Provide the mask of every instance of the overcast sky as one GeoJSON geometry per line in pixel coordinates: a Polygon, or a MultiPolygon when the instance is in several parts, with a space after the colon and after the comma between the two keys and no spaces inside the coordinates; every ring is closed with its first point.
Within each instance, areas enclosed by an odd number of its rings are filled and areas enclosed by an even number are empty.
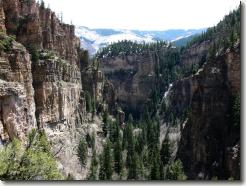
{"type": "Polygon", "coordinates": [[[69,23],[72,21],[73,24],[79,26],[86,26],[90,28],[103,28],[126,29],[156,30],[177,29],[184,29],[203,28],[216,25],[224,16],[239,5],[240,0],[44,0],[46,4],[50,6],[51,9],[58,13],[63,12],[63,16],[64,22],[69,23]]]}

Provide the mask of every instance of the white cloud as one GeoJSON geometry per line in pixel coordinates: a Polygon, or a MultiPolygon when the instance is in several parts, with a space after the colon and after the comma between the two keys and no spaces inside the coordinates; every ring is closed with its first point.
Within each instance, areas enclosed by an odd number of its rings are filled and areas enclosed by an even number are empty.
{"type": "Polygon", "coordinates": [[[118,28],[131,29],[154,30],[175,29],[180,28],[184,29],[195,28],[202,28],[216,25],[224,16],[239,5],[240,0],[43,0],[50,5],[51,9],[58,13],[62,11],[63,13],[64,21],[68,23],[72,20],[73,24],[85,26],[92,28],[118,28]]]}

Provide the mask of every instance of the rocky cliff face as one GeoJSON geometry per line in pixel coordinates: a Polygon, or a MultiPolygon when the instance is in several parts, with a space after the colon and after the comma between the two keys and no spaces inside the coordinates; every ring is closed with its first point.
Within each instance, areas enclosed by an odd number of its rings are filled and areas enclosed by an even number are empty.
{"type": "Polygon", "coordinates": [[[61,57],[69,61],[69,63],[76,64],[78,61],[78,51],[80,44],[79,38],[75,37],[74,30],[74,26],[65,24],[60,21],[54,13],[49,8],[45,8],[39,5],[33,0],[24,1],[18,0],[3,0],[3,6],[6,18],[5,21],[6,23],[7,33],[11,35],[16,35],[17,41],[21,42],[25,46],[28,48],[44,49],[51,50],[55,52],[61,57]]]}
{"type": "Polygon", "coordinates": [[[30,129],[36,127],[35,111],[34,94],[34,90],[32,86],[31,62],[29,53],[26,50],[22,45],[16,42],[11,38],[1,33],[0,37],[1,41],[0,58],[0,120],[0,132],[1,140],[5,142],[9,141],[9,139],[13,139],[13,137],[17,137],[25,141],[26,136],[30,129]]]}
{"type": "Polygon", "coordinates": [[[117,57],[107,58],[101,59],[100,64],[100,68],[107,78],[113,85],[115,89],[115,92],[118,105],[123,108],[124,111],[134,113],[139,113],[141,110],[143,105],[147,100],[149,96],[152,89],[155,85],[155,76],[154,69],[156,61],[152,54],[148,53],[143,55],[129,55],[121,57],[117,57]]]}
{"type": "Polygon", "coordinates": [[[184,64],[198,64],[203,60],[205,60],[208,53],[209,48],[211,44],[211,42],[209,41],[202,41],[204,42],[195,44],[188,48],[182,53],[181,58],[181,63],[184,64]]]}
{"type": "MultiPolygon", "coordinates": [[[[153,54],[147,53],[139,55],[131,55],[119,57],[114,57],[101,59],[100,70],[92,68],[82,69],[80,62],[79,39],[74,36],[74,26],[63,24],[51,10],[38,5],[34,0],[0,0],[0,144],[5,143],[16,137],[25,143],[28,132],[33,128],[44,131],[52,145],[53,155],[57,158],[60,170],[66,175],[71,174],[77,179],[84,179],[88,176],[92,153],[93,149],[89,148],[87,166],[81,166],[76,152],[79,140],[87,135],[96,135],[96,147],[97,155],[101,153],[104,140],[102,136],[102,119],[97,115],[93,118],[91,113],[86,113],[85,92],[89,92],[95,99],[98,109],[107,107],[111,113],[118,111],[116,102],[125,110],[132,113],[141,111],[142,107],[149,97],[151,91],[156,85],[155,68],[158,61],[153,54]],[[108,80],[103,76],[104,72],[108,80]]],[[[240,143],[239,128],[232,125],[232,102],[234,97],[240,95],[240,51],[239,42],[233,47],[223,53],[219,53],[216,57],[206,62],[196,74],[173,83],[165,94],[163,101],[165,105],[165,112],[158,112],[161,116],[161,142],[168,135],[172,145],[172,159],[181,158],[186,173],[190,179],[209,179],[216,177],[223,179],[231,177],[239,180],[240,166],[240,143]]],[[[181,64],[196,64],[205,58],[211,42],[203,42],[186,50],[181,56],[181,64]]],[[[125,116],[123,112],[119,111],[120,124],[124,123],[125,116]]]]}
{"type": "Polygon", "coordinates": [[[32,65],[33,81],[33,86],[35,90],[36,115],[39,128],[44,130],[48,138],[53,144],[54,153],[58,153],[57,157],[63,165],[67,165],[67,158],[71,159],[70,167],[64,166],[67,169],[74,166],[72,162],[74,155],[70,152],[78,143],[79,137],[74,136],[77,128],[81,127],[84,108],[82,93],[82,89],[78,67],[75,65],[71,65],[66,61],[62,61],[59,57],[54,57],[54,59],[44,59],[39,60],[32,65]],[[64,148],[59,150],[62,146],[64,148]]]}
{"type": "Polygon", "coordinates": [[[180,138],[178,138],[177,155],[183,162],[186,173],[190,179],[210,179],[214,177],[221,179],[227,179],[232,176],[235,179],[239,179],[240,165],[240,137],[238,129],[232,123],[231,117],[232,109],[232,100],[234,96],[240,95],[240,50],[238,42],[234,49],[228,50],[224,54],[219,54],[216,58],[205,63],[203,67],[195,75],[176,82],[169,90],[164,100],[168,108],[165,114],[167,117],[172,113],[176,118],[176,122],[180,128],[179,132],[180,138]]]}
{"type": "Polygon", "coordinates": [[[0,2],[0,139],[1,143],[5,143],[12,139],[16,137],[24,141],[26,140],[27,133],[33,128],[36,128],[35,108],[34,97],[34,90],[32,86],[31,61],[30,56],[28,52],[22,44],[15,42],[14,38],[6,35],[5,18],[5,14],[2,0],[0,2]]]}
{"type": "MultiPolygon", "coordinates": [[[[21,0],[4,0],[0,2],[0,28],[1,30],[0,41],[0,136],[1,142],[7,142],[15,137],[20,139],[25,143],[28,132],[33,128],[44,131],[48,139],[51,143],[54,156],[57,158],[60,170],[66,175],[71,174],[77,179],[86,179],[89,170],[91,155],[88,155],[88,162],[86,167],[82,167],[79,162],[77,154],[77,148],[79,140],[88,134],[92,136],[95,132],[96,138],[96,145],[97,153],[101,153],[102,147],[103,139],[100,135],[102,122],[100,117],[95,116],[92,122],[90,114],[86,113],[86,108],[84,94],[84,90],[82,86],[80,63],[80,44],[79,39],[75,37],[74,26],[63,24],[51,10],[38,5],[34,0],[23,1],[21,0]],[[7,36],[6,33],[13,36],[7,36]],[[32,59],[30,54],[28,52],[32,53],[32,59]]],[[[98,101],[103,100],[102,95],[102,81],[98,80],[96,90],[98,93],[98,101]]]]}

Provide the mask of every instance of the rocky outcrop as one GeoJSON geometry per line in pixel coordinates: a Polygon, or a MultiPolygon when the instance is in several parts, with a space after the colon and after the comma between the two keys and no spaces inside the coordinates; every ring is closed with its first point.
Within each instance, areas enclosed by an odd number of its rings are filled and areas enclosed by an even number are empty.
{"type": "Polygon", "coordinates": [[[109,112],[111,113],[115,113],[116,109],[117,109],[116,98],[115,90],[113,84],[107,80],[105,80],[102,93],[103,101],[105,103],[107,103],[108,109],[109,112]]]}
{"type": "Polygon", "coordinates": [[[180,125],[180,142],[178,143],[177,158],[181,159],[189,179],[210,179],[214,177],[221,179],[227,179],[231,177],[235,179],[239,179],[240,171],[240,133],[237,128],[233,124],[231,119],[232,107],[232,100],[234,96],[240,95],[240,53],[239,42],[235,47],[222,54],[219,54],[215,59],[211,59],[205,63],[203,67],[194,75],[174,83],[166,95],[165,101],[167,106],[165,115],[170,116],[171,112],[175,117],[175,123],[180,125]],[[188,117],[184,122],[184,116],[188,117]],[[182,123],[176,121],[183,121],[182,123]]]}
{"type": "Polygon", "coordinates": [[[82,99],[82,89],[79,68],[75,65],[71,65],[67,62],[58,59],[50,59],[40,60],[34,63],[32,67],[33,77],[33,84],[35,91],[35,100],[40,127],[52,125],[62,124],[66,123],[69,124],[77,122],[76,126],[77,125],[82,122],[78,113],[83,114],[84,111],[82,99]],[[74,116],[74,119],[70,118],[74,116]],[[75,115],[78,114],[78,117],[75,115]]]}
{"type": "Polygon", "coordinates": [[[125,111],[131,113],[136,114],[140,112],[144,103],[146,102],[149,96],[152,89],[155,85],[155,76],[154,69],[156,61],[153,55],[149,53],[150,54],[136,55],[130,55],[119,57],[105,58],[101,59],[100,64],[100,68],[110,82],[114,87],[118,105],[125,111]]]}
{"type": "Polygon", "coordinates": [[[201,43],[197,43],[188,48],[181,53],[181,64],[185,65],[192,64],[198,64],[204,62],[205,62],[211,43],[210,41],[204,41],[201,43]]]}
{"type": "Polygon", "coordinates": [[[62,23],[57,17],[49,8],[45,8],[35,2],[35,0],[29,0],[25,1],[17,0],[3,0],[4,10],[6,18],[6,23],[7,33],[11,35],[16,35],[17,41],[21,42],[25,46],[28,48],[44,49],[51,50],[57,53],[58,55],[67,60],[72,64],[78,64],[78,50],[80,46],[80,42],[78,38],[74,35],[74,26],[62,23]]]}
{"type": "Polygon", "coordinates": [[[34,95],[34,90],[32,86],[31,62],[29,54],[23,46],[4,34],[1,34],[0,37],[1,43],[0,56],[0,136],[1,140],[5,142],[16,137],[24,141],[26,140],[27,134],[32,128],[36,128],[35,110],[34,95]]]}

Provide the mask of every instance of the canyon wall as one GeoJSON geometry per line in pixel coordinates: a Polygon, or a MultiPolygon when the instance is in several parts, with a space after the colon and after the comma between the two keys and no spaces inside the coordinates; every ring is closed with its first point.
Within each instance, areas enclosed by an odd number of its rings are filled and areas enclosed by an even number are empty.
{"type": "Polygon", "coordinates": [[[151,92],[155,87],[155,74],[154,69],[156,61],[153,54],[148,53],[141,55],[129,55],[114,57],[100,59],[100,69],[105,75],[108,80],[113,84],[115,91],[117,104],[126,112],[139,114],[143,108],[144,103],[147,101],[149,96],[151,92]]]}
{"type": "Polygon", "coordinates": [[[16,42],[11,38],[1,33],[0,35],[2,42],[1,41],[0,58],[0,135],[2,141],[7,142],[15,137],[25,140],[27,135],[31,128],[36,128],[35,110],[34,95],[34,90],[32,86],[31,62],[29,53],[26,50],[22,45],[16,42]]]}
{"type": "Polygon", "coordinates": [[[185,65],[190,64],[198,64],[202,62],[202,61],[205,62],[211,43],[210,41],[202,41],[204,42],[194,44],[188,48],[183,51],[181,57],[181,64],[185,65]]]}
{"type": "MultiPolygon", "coordinates": [[[[34,0],[0,0],[0,144],[5,144],[16,137],[25,143],[29,131],[33,128],[44,132],[51,143],[54,156],[58,162],[59,168],[65,175],[72,174],[75,179],[86,179],[88,175],[92,156],[92,149],[89,148],[87,166],[81,166],[76,153],[79,141],[87,135],[96,135],[96,148],[97,154],[101,154],[103,144],[105,139],[102,135],[102,119],[94,113],[86,113],[86,106],[85,93],[89,92],[94,98],[97,103],[97,112],[102,105],[102,110],[108,110],[113,114],[120,107],[130,113],[141,113],[144,105],[148,100],[152,89],[156,89],[156,81],[155,68],[159,62],[153,53],[145,53],[137,55],[120,56],[100,59],[100,71],[94,67],[83,70],[81,63],[81,55],[79,39],[74,35],[74,26],[62,23],[50,9],[37,4],[34,0]]],[[[189,179],[210,179],[215,177],[222,179],[232,177],[239,180],[240,166],[240,141],[239,128],[233,125],[232,118],[232,107],[234,97],[240,96],[240,43],[221,53],[220,52],[212,59],[206,60],[210,42],[206,41],[188,48],[181,56],[181,65],[204,63],[202,67],[197,73],[173,83],[165,94],[162,102],[165,106],[165,111],[158,111],[161,119],[160,133],[161,141],[168,135],[172,144],[172,160],[179,159],[183,162],[185,172],[189,179]]]]}
{"type": "MultiPolygon", "coordinates": [[[[163,116],[165,122],[171,113],[176,117],[176,122],[179,136],[176,142],[177,157],[182,161],[187,175],[189,179],[209,179],[214,178],[225,179],[231,177],[235,179],[240,179],[240,133],[237,126],[233,126],[232,117],[233,98],[240,95],[240,43],[237,43],[234,47],[221,54],[217,54],[217,57],[206,62],[198,72],[190,77],[177,81],[171,86],[164,99],[167,109],[163,116]],[[186,115],[186,119],[182,118],[186,115]]],[[[163,126],[167,125],[164,122],[163,126]]]]}
{"type": "Polygon", "coordinates": [[[18,41],[28,48],[43,49],[51,50],[57,53],[60,57],[69,61],[69,63],[76,64],[78,61],[78,52],[80,45],[79,37],[78,39],[74,33],[74,26],[66,24],[61,22],[55,14],[49,8],[45,8],[39,5],[33,0],[3,0],[3,5],[6,19],[5,20],[7,32],[10,35],[16,35],[17,41],[18,41]]]}
{"type": "MultiPolygon", "coordinates": [[[[44,131],[52,146],[52,151],[58,162],[59,168],[65,176],[69,174],[73,175],[75,179],[86,179],[89,171],[91,155],[88,155],[88,162],[86,167],[81,166],[76,152],[79,141],[88,134],[91,136],[95,133],[96,137],[96,145],[97,153],[101,153],[103,140],[99,133],[103,132],[101,127],[102,123],[101,118],[96,116],[91,121],[91,115],[86,112],[86,107],[83,87],[81,79],[80,42],[74,33],[74,26],[62,23],[50,9],[37,4],[34,0],[0,0],[0,26],[1,30],[0,37],[0,126],[0,135],[1,143],[6,143],[16,137],[25,143],[29,131],[33,128],[39,130],[44,131]]],[[[103,83],[98,78],[96,90],[99,102],[103,100],[102,95],[103,83]]],[[[92,155],[91,148],[88,152],[92,155]]]]}

